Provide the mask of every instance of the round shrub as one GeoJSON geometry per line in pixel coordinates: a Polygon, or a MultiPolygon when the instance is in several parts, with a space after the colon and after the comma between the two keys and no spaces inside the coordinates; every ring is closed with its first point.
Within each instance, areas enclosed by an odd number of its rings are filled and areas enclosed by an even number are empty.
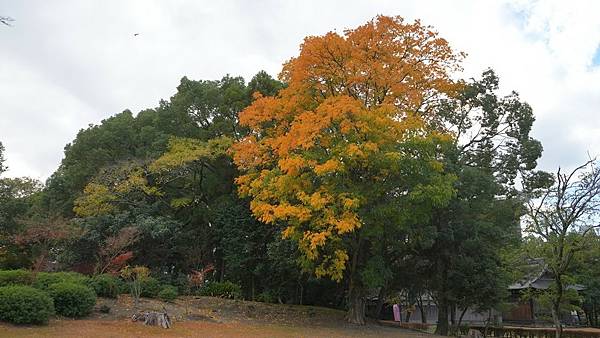
{"type": "Polygon", "coordinates": [[[33,276],[30,271],[19,269],[21,270],[6,270],[0,271],[0,287],[11,285],[30,285],[33,281],[33,276]]]}
{"type": "Polygon", "coordinates": [[[221,297],[222,298],[237,299],[241,298],[241,289],[240,285],[227,281],[225,282],[211,282],[203,286],[200,290],[200,295],[205,296],[221,297]]]}
{"type": "Polygon", "coordinates": [[[150,277],[148,277],[141,280],[141,297],[154,298],[156,298],[161,290],[161,284],[156,278],[150,277]]]}
{"type": "Polygon", "coordinates": [[[88,315],[92,310],[96,302],[96,296],[94,292],[91,288],[84,285],[67,282],[60,282],[49,286],[49,294],[53,299],[56,313],[63,316],[77,318],[88,315]]]}
{"type": "Polygon", "coordinates": [[[158,294],[158,298],[164,301],[171,302],[177,298],[178,294],[177,288],[171,285],[167,285],[162,288],[158,294]]]}
{"type": "Polygon", "coordinates": [[[93,277],[89,279],[88,284],[95,292],[97,296],[111,298],[116,298],[119,293],[119,287],[118,278],[114,276],[106,274],[102,274],[93,277]]]}
{"type": "Polygon", "coordinates": [[[130,292],[131,292],[129,283],[125,282],[123,279],[119,278],[117,278],[118,292],[120,294],[130,294],[130,292]]]}
{"type": "Polygon", "coordinates": [[[66,282],[76,284],[86,285],[90,277],[74,272],[41,272],[37,274],[33,284],[34,287],[44,290],[48,290],[49,286],[53,285],[53,284],[66,282]]]}
{"type": "Polygon", "coordinates": [[[43,324],[48,322],[48,319],[54,312],[53,300],[43,291],[27,286],[8,286],[0,288],[0,320],[18,324],[43,324]]]}

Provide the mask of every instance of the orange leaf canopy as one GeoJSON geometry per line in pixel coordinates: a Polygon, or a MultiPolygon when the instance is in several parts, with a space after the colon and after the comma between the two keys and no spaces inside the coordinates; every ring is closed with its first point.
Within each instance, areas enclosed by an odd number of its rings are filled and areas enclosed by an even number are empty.
{"type": "Polygon", "coordinates": [[[345,31],[343,35],[333,32],[320,36],[307,37],[301,46],[300,55],[285,63],[280,78],[288,85],[275,97],[262,97],[257,94],[252,105],[240,114],[240,123],[250,129],[250,134],[232,146],[234,161],[243,174],[237,180],[240,194],[251,198],[251,208],[254,215],[263,222],[284,225],[283,235],[298,241],[306,263],[318,276],[327,276],[340,281],[348,259],[348,245],[343,244],[348,235],[369,224],[361,214],[372,202],[390,194],[395,182],[412,174],[399,164],[402,158],[422,158],[427,165],[439,171],[441,167],[436,157],[436,148],[449,137],[436,122],[435,108],[439,100],[455,94],[461,86],[451,79],[452,72],[460,70],[459,63],[463,55],[454,52],[445,40],[419,22],[405,23],[402,18],[380,16],[362,26],[345,31]]]}

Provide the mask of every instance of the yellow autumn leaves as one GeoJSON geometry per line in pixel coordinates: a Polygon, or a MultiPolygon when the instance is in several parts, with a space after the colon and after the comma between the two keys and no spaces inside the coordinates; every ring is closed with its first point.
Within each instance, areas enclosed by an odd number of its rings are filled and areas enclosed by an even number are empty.
{"type": "Polygon", "coordinates": [[[438,142],[450,139],[444,130],[433,128],[435,105],[440,99],[454,95],[461,86],[450,79],[450,72],[460,69],[459,62],[464,55],[454,53],[445,40],[418,22],[409,24],[399,17],[380,17],[364,25],[340,34],[332,32],[325,35],[305,38],[299,55],[285,64],[280,77],[288,85],[275,97],[255,96],[255,102],[240,114],[240,124],[250,129],[250,134],[232,146],[233,159],[241,173],[237,180],[240,195],[251,198],[252,213],[261,221],[284,227],[283,236],[295,240],[317,276],[325,276],[341,281],[349,255],[349,235],[370,224],[360,215],[389,192],[391,181],[410,177],[410,173],[398,164],[405,157],[422,156],[433,170],[444,170],[437,158],[418,154],[418,143],[431,148],[438,142]],[[410,152],[404,144],[413,144],[410,152]]]}
{"type": "MultiPolygon", "coordinates": [[[[148,183],[148,175],[154,175],[159,182],[161,176],[195,161],[212,160],[220,156],[225,156],[233,141],[225,136],[204,142],[195,139],[181,138],[170,139],[168,151],[154,161],[146,165],[133,165],[127,164],[115,171],[104,173],[97,182],[93,181],[86,186],[82,196],[76,199],[74,205],[74,212],[81,217],[94,216],[109,213],[115,210],[117,204],[124,201],[128,193],[139,192],[149,196],[160,196],[164,195],[157,184],[152,185],[148,183]]],[[[191,200],[185,196],[171,199],[170,204],[174,209],[190,205],[191,200]]]]}

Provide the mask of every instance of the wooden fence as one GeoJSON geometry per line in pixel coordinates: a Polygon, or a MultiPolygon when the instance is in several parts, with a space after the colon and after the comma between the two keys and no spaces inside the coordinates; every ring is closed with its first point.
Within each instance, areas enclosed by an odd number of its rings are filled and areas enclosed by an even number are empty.
{"type": "MultiPolygon", "coordinates": [[[[461,334],[467,335],[469,329],[477,329],[486,337],[517,338],[555,338],[555,328],[546,327],[542,328],[536,327],[515,327],[507,326],[499,327],[487,326],[489,327],[481,326],[472,326],[463,328],[461,334]]],[[[600,338],[600,329],[594,328],[564,328],[562,338],[600,338]]]]}

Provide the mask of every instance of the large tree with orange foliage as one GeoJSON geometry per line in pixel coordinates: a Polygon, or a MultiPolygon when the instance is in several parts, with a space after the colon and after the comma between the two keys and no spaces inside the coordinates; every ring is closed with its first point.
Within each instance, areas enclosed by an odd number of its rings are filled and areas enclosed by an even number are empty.
{"type": "Polygon", "coordinates": [[[453,176],[444,174],[441,158],[442,148],[448,146],[452,136],[446,132],[436,113],[441,100],[455,95],[462,86],[451,79],[451,74],[458,70],[463,55],[452,50],[447,42],[429,27],[423,25],[418,21],[409,24],[399,17],[379,16],[364,25],[339,33],[331,32],[321,36],[307,37],[301,46],[300,55],[285,63],[280,78],[288,85],[274,97],[256,96],[255,102],[240,114],[240,123],[250,130],[249,135],[233,145],[232,154],[241,174],[237,179],[240,194],[251,198],[251,211],[261,221],[281,227],[283,236],[297,241],[302,254],[302,267],[316,275],[348,284],[348,321],[364,324],[364,296],[373,279],[381,278],[376,253],[372,251],[373,244],[427,220],[432,208],[443,206],[453,195],[453,176]]]}

